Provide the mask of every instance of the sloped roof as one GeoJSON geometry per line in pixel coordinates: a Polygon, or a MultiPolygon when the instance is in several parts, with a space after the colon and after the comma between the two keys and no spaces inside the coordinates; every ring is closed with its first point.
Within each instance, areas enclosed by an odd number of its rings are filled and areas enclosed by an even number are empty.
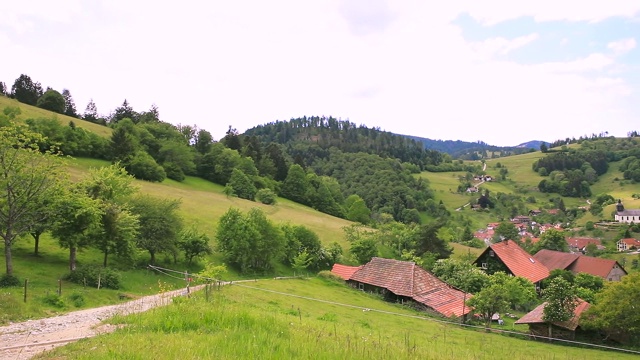
{"type": "Polygon", "coordinates": [[[411,297],[413,294],[414,273],[415,263],[404,261],[374,257],[370,262],[366,264],[359,270],[354,273],[350,279],[359,282],[387,289],[397,295],[411,297]]]}
{"type": "Polygon", "coordinates": [[[549,271],[545,265],[535,259],[518,245],[515,241],[502,241],[491,245],[486,251],[493,250],[495,254],[515,276],[518,276],[526,278],[534,283],[549,277],[549,271]]]}
{"type": "MultiPolygon", "coordinates": [[[[578,299],[578,303],[579,302],[574,311],[574,316],[570,320],[563,322],[553,322],[553,324],[559,327],[567,329],[573,331],[578,327],[580,317],[584,311],[585,311],[590,307],[589,303],[581,299],[578,299]]],[[[546,323],[543,319],[543,314],[544,308],[547,303],[545,302],[538,306],[533,310],[525,315],[521,318],[514,323],[516,324],[527,324],[546,323]]]]}
{"type": "Polygon", "coordinates": [[[616,260],[591,257],[587,256],[581,256],[567,269],[577,273],[587,273],[601,277],[605,279],[615,266],[619,267],[622,271],[626,272],[622,267],[616,260]]]}
{"type": "Polygon", "coordinates": [[[569,246],[581,249],[585,247],[589,244],[592,243],[596,245],[601,245],[601,241],[598,239],[593,238],[577,237],[570,237],[566,239],[569,246]]]}
{"type": "Polygon", "coordinates": [[[622,216],[640,216],[640,209],[628,209],[630,210],[617,211],[617,215],[622,216]]]}
{"type": "Polygon", "coordinates": [[[337,264],[337,263],[333,265],[331,272],[339,276],[345,280],[349,280],[349,279],[355,272],[361,268],[361,266],[350,266],[339,264],[337,264]]]}
{"type": "Polygon", "coordinates": [[[567,269],[580,255],[576,254],[554,251],[546,249],[543,249],[536,253],[533,257],[547,267],[549,271],[557,269],[567,269]]]}
{"type": "Polygon", "coordinates": [[[636,246],[636,247],[640,246],[640,240],[638,240],[634,238],[625,238],[620,240],[619,239],[618,243],[625,243],[629,246],[636,246]]]}
{"type": "Polygon", "coordinates": [[[463,302],[472,296],[451,286],[412,262],[374,257],[371,261],[353,274],[349,280],[355,281],[387,289],[396,295],[408,297],[431,308],[447,317],[452,315],[460,316],[471,311],[463,302]]]}

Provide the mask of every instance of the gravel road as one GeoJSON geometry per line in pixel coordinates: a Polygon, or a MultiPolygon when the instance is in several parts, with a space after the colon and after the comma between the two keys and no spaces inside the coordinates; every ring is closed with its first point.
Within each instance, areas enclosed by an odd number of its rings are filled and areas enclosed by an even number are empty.
{"type": "MultiPolygon", "coordinates": [[[[126,315],[145,311],[157,306],[168,305],[173,297],[187,294],[187,289],[181,289],[160,294],[147,296],[120,304],[71,312],[63,315],[11,324],[0,327],[0,359],[29,359],[37,354],[71,342],[109,332],[114,331],[116,326],[101,323],[107,319],[118,314],[126,315]]],[[[199,290],[203,285],[191,287],[191,291],[199,290]]]]}

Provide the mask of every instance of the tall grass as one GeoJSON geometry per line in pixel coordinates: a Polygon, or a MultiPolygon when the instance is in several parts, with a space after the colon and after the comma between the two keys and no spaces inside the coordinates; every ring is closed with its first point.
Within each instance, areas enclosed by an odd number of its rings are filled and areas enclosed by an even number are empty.
{"type": "Polygon", "coordinates": [[[114,333],[72,344],[43,355],[39,358],[110,359],[202,359],[207,358],[240,359],[250,358],[255,359],[570,359],[633,358],[625,354],[554,345],[461,328],[457,326],[438,323],[416,317],[418,313],[403,306],[386,303],[371,296],[326,280],[314,279],[310,280],[275,280],[250,283],[252,287],[230,286],[212,294],[207,300],[202,292],[189,299],[179,299],[169,306],[155,309],[147,313],[118,318],[114,322],[126,325],[114,333]],[[258,290],[258,288],[333,301],[337,304],[322,303],[308,299],[258,290]],[[342,306],[336,303],[370,307],[371,311],[362,308],[342,306]]]}

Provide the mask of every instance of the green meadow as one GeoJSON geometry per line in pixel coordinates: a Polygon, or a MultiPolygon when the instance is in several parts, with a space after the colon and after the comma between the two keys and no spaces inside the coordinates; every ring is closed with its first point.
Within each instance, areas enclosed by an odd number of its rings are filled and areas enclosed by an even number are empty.
{"type": "Polygon", "coordinates": [[[21,114],[16,117],[16,121],[24,121],[27,119],[54,118],[59,120],[61,124],[67,124],[71,121],[73,121],[77,127],[82,128],[104,137],[110,136],[112,131],[111,128],[83,120],[56,113],[33,106],[18,102],[18,101],[4,96],[0,96],[0,109],[3,109],[8,106],[20,108],[21,114]]]}
{"type": "MultiPolygon", "coordinates": [[[[596,350],[522,339],[523,335],[511,335],[488,333],[481,329],[470,329],[442,322],[442,318],[430,318],[405,306],[384,302],[375,296],[361,292],[331,280],[312,278],[308,279],[262,280],[226,286],[207,295],[202,290],[189,298],[178,298],[168,306],[154,309],[146,313],[114,318],[109,322],[123,326],[113,333],[77,342],[40,355],[37,359],[203,359],[210,358],[233,359],[539,359],[630,359],[638,356],[617,352],[596,350]]],[[[515,326],[510,322],[499,329],[526,333],[526,327],[515,326]]]]}

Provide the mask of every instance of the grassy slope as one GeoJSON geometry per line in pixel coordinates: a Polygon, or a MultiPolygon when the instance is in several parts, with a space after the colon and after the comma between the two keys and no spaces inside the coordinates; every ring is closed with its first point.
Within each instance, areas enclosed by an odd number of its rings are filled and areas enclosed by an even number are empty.
{"type": "Polygon", "coordinates": [[[0,97],[0,110],[1,110],[8,106],[19,107],[22,113],[17,118],[17,120],[22,121],[32,118],[34,119],[43,118],[57,118],[61,123],[67,125],[71,120],[75,123],[77,127],[82,128],[102,136],[110,136],[111,132],[111,129],[105,126],[100,125],[79,119],[60,114],[57,114],[47,110],[21,103],[16,100],[1,96],[0,97]]]}
{"type": "MultiPolygon", "coordinates": [[[[400,305],[383,302],[375,297],[333,282],[316,278],[307,280],[269,280],[233,285],[214,292],[207,303],[203,291],[188,299],[177,299],[173,305],[113,321],[128,325],[114,333],[81,341],[42,355],[38,358],[110,359],[115,357],[130,359],[194,359],[211,358],[238,359],[242,358],[277,359],[305,358],[322,359],[569,359],[633,358],[626,354],[570,347],[520,339],[442,324],[423,318],[424,313],[418,313],[400,305]],[[314,301],[309,298],[329,301],[333,304],[314,301]],[[282,294],[295,294],[298,298],[282,294]]],[[[502,328],[510,330],[515,328],[510,321],[502,328]]],[[[526,332],[526,327],[518,326],[514,330],[526,332]]]]}

